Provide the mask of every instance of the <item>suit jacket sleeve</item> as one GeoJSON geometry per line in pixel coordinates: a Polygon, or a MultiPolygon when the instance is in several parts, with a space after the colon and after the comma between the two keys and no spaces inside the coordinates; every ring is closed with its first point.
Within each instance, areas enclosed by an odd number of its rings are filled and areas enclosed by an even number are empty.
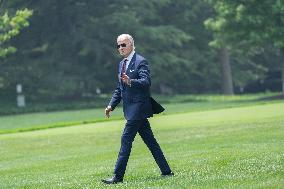
{"type": "Polygon", "coordinates": [[[146,60],[144,60],[140,62],[137,68],[138,72],[138,79],[131,79],[131,87],[142,88],[149,88],[151,84],[150,75],[150,71],[148,63],[146,60]]]}
{"type": "Polygon", "coordinates": [[[120,83],[118,82],[117,88],[116,88],[110,101],[109,106],[111,106],[112,110],[114,110],[116,106],[120,103],[121,99],[121,94],[120,83]]]}

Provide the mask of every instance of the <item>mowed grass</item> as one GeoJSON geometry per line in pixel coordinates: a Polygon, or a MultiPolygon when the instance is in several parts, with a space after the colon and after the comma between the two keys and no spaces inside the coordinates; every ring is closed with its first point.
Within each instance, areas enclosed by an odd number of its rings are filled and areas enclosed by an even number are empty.
{"type": "MultiPolygon", "coordinates": [[[[0,116],[0,134],[7,133],[11,133],[43,129],[50,128],[84,124],[106,121],[104,114],[104,107],[100,108],[80,110],[53,112],[33,113],[5,116],[0,116]]],[[[281,102],[281,100],[267,101],[269,100],[259,100],[277,94],[271,93],[262,93],[264,94],[240,95],[229,96],[211,95],[190,95],[164,96],[155,96],[156,99],[162,103],[166,110],[162,115],[170,114],[190,112],[203,111],[244,106],[257,105],[281,102]]],[[[116,120],[123,119],[123,114],[121,108],[118,107],[112,114],[111,120],[116,120]]]]}
{"type": "MultiPolygon", "coordinates": [[[[169,178],[161,178],[159,170],[152,157],[138,135],[133,144],[133,148],[125,177],[124,183],[107,187],[111,188],[159,188],[163,189],[182,188],[284,188],[284,102],[235,108],[164,115],[150,119],[154,132],[176,176],[169,178]]],[[[111,176],[120,145],[120,137],[124,124],[123,120],[112,121],[69,127],[65,127],[20,133],[0,135],[0,188],[107,188],[100,180],[111,176]]]]}

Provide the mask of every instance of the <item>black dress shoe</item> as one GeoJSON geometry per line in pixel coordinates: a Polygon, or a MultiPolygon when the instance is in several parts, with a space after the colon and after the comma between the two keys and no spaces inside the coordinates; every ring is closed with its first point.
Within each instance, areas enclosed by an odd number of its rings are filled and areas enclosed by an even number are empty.
{"type": "Polygon", "coordinates": [[[172,171],[168,173],[162,173],[161,176],[164,177],[170,176],[174,176],[174,173],[172,171]]]}
{"type": "Polygon", "coordinates": [[[116,184],[120,182],[123,182],[123,179],[119,177],[118,178],[115,174],[112,178],[107,179],[103,179],[102,182],[108,184],[116,184]]]}

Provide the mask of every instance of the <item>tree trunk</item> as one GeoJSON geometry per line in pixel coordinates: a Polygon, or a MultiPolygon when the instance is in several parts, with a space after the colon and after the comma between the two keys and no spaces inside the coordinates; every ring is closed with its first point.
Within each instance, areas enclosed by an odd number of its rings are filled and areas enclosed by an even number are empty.
{"type": "Polygon", "coordinates": [[[229,60],[229,56],[228,49],[225,47],[221,47],[221,49],[219,49],[219,55],[218,53],[219,59],[219,60],[221,67],[222,81],[221,79],[222,86],[222,90],[223,94],[228,95],[232,95],[234,94],[233,87],[232,75],[231,70],[231,66],[229,60]]]}
{"type": "Polygon", "coordinates": [[[284,96],[284,48],[281,48],[280,51],[281,60],[280,58],[281,62],[281,68],[282,82],[281,81],[282,85],[282,93],[284,96]]]}

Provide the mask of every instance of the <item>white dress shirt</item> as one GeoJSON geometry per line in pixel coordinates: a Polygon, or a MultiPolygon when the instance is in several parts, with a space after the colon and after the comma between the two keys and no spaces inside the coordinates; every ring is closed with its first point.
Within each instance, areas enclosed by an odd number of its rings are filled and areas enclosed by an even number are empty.
{"type": "Polygon", "coordinates": [[[135,51],[133,50],[129,55],[128,57],[122,60],[125,61],[123,60],[127,59],[125,70],[126,71],[130,62],[134,55],[135,51]]]}

